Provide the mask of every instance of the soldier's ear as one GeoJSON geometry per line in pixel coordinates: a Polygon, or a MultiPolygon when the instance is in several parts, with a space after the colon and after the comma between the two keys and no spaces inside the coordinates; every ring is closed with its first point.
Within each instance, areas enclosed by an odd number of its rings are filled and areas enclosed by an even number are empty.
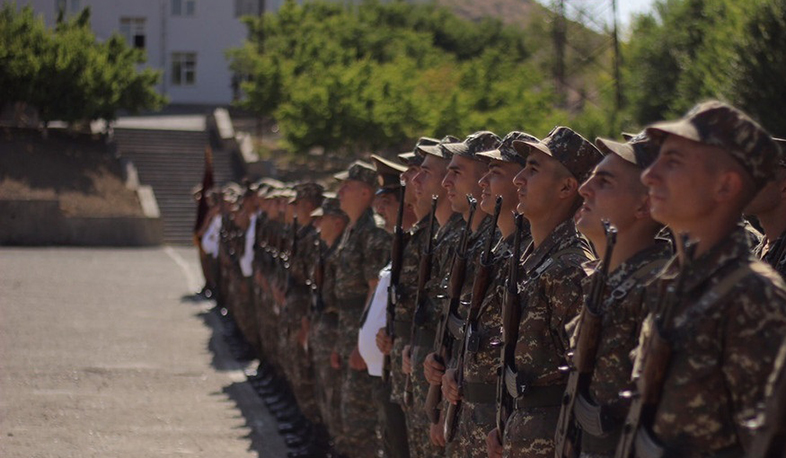
{"type": "Polygon", "coordinates": [[[559,192],[559,196],[562,198],[571,198],[578,194],[578,190],[579,184],[577,179],[571,174],[564,176],[561,180],[561,184],[559,192]]]}
{"type": "Polygon", "coordinates": [[[645,193],[646,194],[642,194],[640,201],[634,211],[634,215],[636,219],[642,219],[651,217],[651,201],[649,195],[645,193]]]}

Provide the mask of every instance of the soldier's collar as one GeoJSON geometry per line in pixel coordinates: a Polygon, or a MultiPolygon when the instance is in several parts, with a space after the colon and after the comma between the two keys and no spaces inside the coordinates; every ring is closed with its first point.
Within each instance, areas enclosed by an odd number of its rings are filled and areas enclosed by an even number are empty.
{"type": "Polygon", "coordinates": [[[575,225],[572,216],[558,225],[540,245],[536,249],[531,241],[522,258],[524,262],[522,266],[525,273],[529,274],[531,272],[543,263],[546,257],[563,246],[568,246],[577,235],[575,225]]]}

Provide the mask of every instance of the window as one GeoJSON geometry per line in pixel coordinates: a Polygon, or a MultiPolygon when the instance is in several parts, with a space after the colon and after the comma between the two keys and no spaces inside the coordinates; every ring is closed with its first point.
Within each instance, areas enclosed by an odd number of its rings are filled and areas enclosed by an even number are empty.
{"type": "Polygon", "coordinates": [[[120,34],[125,38],[127,43],[131,46],[138,49],[145,49],[145,18],[136,18],[124,17],[120,19],[120,34]]]}
{"type": "Polygon", "coordinates": [[[172,14],[174,16],[194,16],[196,11],[196,0],[171,0],[172,14]]]}
{"type": "Polygon", "coordinates": [[[239,17],[247,15],[253,15],[258,16],[260,13],[260,0],[235,0],[235,17],[239,17]]]}
{"type": "Polygon", "coordinates": [[[172,53],[171,82],[173,86],[186,86],[195,84],[196,53],[190,52],[178,52],[176,53],[172,53]]]}

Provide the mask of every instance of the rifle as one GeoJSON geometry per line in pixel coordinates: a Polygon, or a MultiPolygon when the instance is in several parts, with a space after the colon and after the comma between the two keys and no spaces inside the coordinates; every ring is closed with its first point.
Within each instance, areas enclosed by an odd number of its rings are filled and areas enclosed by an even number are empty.
{"type": "MultiPolygon", "coordinates": [[[[467,198],[470,206],[467,221],[465,226],[451,266],[448,289],[448,295],[449,299],[443,312],[442,318],[438,326],[434,344],[435,359],[447,367],[452,348],[453,338],[448,332],[448,324],[451,317],[457,315],[461,293],[465,278],[467,259],[467,246],[477,202],[474,197],[468,194],[467,198]]],[[[441,385],[430,385],[425,404],[426,413],[432,424],[437,424],[439,420],[439,406],[441,399],[441,385]]]]}
{"type": "MultiPolygon", "coordinates": [[[[395,340],[394,324],[395,316],[395,310],[398,300],[397,296],[398,292],[403,256],[404,243],[403,216],[405,205],[405,194],[406,186],[402,182],[400,193],[400,200],[391,251],[391,271],[386,310],[386,334],[395,340]]],[[[384,356],[383,362],[382,379],[384,383],[388,383],[390,379],[391,361],[391,357],[389,353],[384,356]]]]}
{"type": "MultiPolygon", "coordinates": [[[[413,322],[411,328],[411,337],[410,342],[414,344],[417,329],[426,320],[423,316],[425,309],[425,288],[431,275],[431,270],[434,251],[434,237],[438,196],[434,195],[432,198],[432,203],[429,221],[429,228],[428,237],[426,241],[426,248],[420,259],[416,297],[416,305],[413,317],[413,322]]],[[[406,376],[404,395],[404,406],[411,407],[413,403],[413,393],[411,373],[406,376]]]]}
{"type": "Polygon", "coordinates": [[[314,270],[313,279],[311,282],[311,286],[313,297],[313,310],[318,313],[322,312],[324,309],[324,299],[322,294],[324,282],[325,258],[325,248],[318,237],[315,242],[317,249],[317,263],[314,270]]]}
{"type": "MultiPolygon", "coordinates": [[[[494,237],[501,208],[502,196],[497,196],[493,216],[493,221],[490,227],[486,246],[480,258],[480,262],[473,283],[470,306],[465,326],[466,331],[458,357],[457,368],[457,380],[460,397],[462,392],[464,376],[463,370],[464,364],[464,355],[468,348],[478,349],[479,341],[477,331],[480,309],[491,279],[492,253],[494,237]]],[[[444,429],[443,433],[448,443],[455,437],[458,415],[461,408],[461,399],[455,404],[449,404],[446,411],[444,429]]]]}
{"type": "Polygon", "coordinates": [[[562,402],[562,407],[557,424],[555,439],[555,458],[575,458],[579,456],[577,437],[579,430],[575,425],[574,410],[576,399],[579,394],[587,393],[594,369],[594,365],[602,328],[602,319],[600,307],[606,290],[609,266],[616,240],[617,230],[608,220],[602,220],[606,241],[606,248],[600,267],[592,281],[591,288],[584,307],[581,312],[578,334],[575,352],[572,356],[572,367],[566,367],[570,372],[565,393],[562,402]]]}
{"type": "Polygon", "coordinates": [[[632,400],[614,458],[629,458],[634,456],[635,443],[641,440],[639,434],[649,435],[647,431],[639,431],[643,427],[648,429],[654,419],[671,359],[672,348],[669,340],[672,323],[673,310],[684,292],[685,274],[693,259],[697,243],[690,242],[686,233],[681,235],[684,257],[684,261],[680,267],[680,274],[675,286],[669,286],[665,294],[661,296],[657,309],[651,334],[643,345],[643,368],[633,391],[623,391],[619,396],[632,400]]]}
{"type": "Polygon", "coordinates": [[[508,277],[506,282],[503,306],[503,321],[502,334],[503,344],[500,351],[500,358],[501,364],[498,375],[497,396],[497,409],[496,422],[499,439],[503,441],[506,422],[512,408],[512,402],[505,383],[505,372],[508,368],[515,369],[515,350],[518,337],[518,330],[521,317],[521,307],[518,300],[519,264],[521,253],[521,235],[523,231],[523,216],[517,213],[514,217],[515,227],[513,255],[510,259],[508,277]]]}

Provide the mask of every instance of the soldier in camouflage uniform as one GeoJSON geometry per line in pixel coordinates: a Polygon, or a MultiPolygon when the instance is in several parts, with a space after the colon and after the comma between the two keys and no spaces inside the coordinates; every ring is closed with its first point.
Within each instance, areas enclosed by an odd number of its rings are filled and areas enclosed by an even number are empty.
{"type": "Polygon", "coordinates": [[[316,244],[318,236],[312,222],[311,212],[321,205],[323,189],[321,185],[311,182],[295,185],[296,196],[288,203],[293,207],[298,226],[288,260],[288,279],[285,293],[286,297],[279,325],[279,332],[288,336],[288,345],[287,362],[284,366],[294,395],[303,414],[313,423],[322,423],[314,396],[313,369],[306,340],[309,322],[308,317],[311,306],[311,289],[308,283],[314,261],[317,257],[316,244]]]}
{"type": "Polygon", "coordinates": [[[326,195],[321,207],[311,213],[320,238],[318,245],[319,252],[312,275],[312,292],[314,296],[313,317],[308,340],[315,372],[315,394],[321,415],[331,437],[341,437],[341,423],[340,408],[342,372],[339,367],[331,366],[330,356],[333,349],[332,343],[336,341],[338,334],[338,304],[336,300],[335,289],[336,249],[338,241],[346,226],[348,219],[334,195],[326,195]]]}
{"type": "MultiPolygon", "coordinates": [[[[591,374],[587,393],[576,393],[575,412],[562,412],[566,419],[575,419],[579,432],[574,445],[580,444],[581,458],[608,458],[613,456],[629,402],[618,394],[629,386],[632,367],[630,354],[638,344],[638,336],[647,311],[644,302],[645,285],[662,269],[671,253],[670,244],[665,240],[654,238],[662,227],[649,215],[649,197],[640,180],[641,171],[651,164],[657,154],[657,146],[643,134],[624,144],[609,140],[597,139],[596,145],[606,155],[578,191],[585,201],[577,215],[577,227],[592,243],[599,253],[606,252],[606,239],[602,221],[607,220],[617,229],[616,244],[609,265],[609,273],[600,302],[580,316],[590,312],[601,317],[594,360],[594,370],[591,374]],[[585,419],[604,418],[600,428],[585,419]]],[[[585,298],[589,294],[592,283],[600,273],[596,271],[600,261],[592,261],[584,267],[591,274],[584,280],[585,298]]],[[[583,322],[580,317],[571,324],[574,345],[583,329],[583,322]]],[[[586,348],[575,350],[574,355],[592,350],[586,348]]]]}
{"type": "Polygon", "coordinates": [[[421,367],[427,354],[433,352],[433,345],[444,293],[441,289],[443,278],[448,274],[450,254],[458,241],[463,221],[460,214],[453,212],[450,201],[446,198],[446,190],[441,184],[447,172],[450,155],[441,145],[458,141],[457,137],[447,136],[437,145],[421,145],[416,148],[417,153],[423,157],[420,170],[412,180],[418,200],[431,201],[432,196],[437,196],[438,201],[435,217],[439,225],[433,243],[433,252],[430,276],[424,288],[424,296],[419,304],[422,308],[414,313],[413,327],[415,331],[414,338],[409,347],[402,350],[402,371],[411,379],[412,397],[413,401],[408,413],[408,424],[410,451],[414,457],[435,457],[444,455],[443,449],[430,439],[431,425],[425,413],[424,406],[429,386],[421,367]]]}
{"type": "MultiPolygon", "coordinates": [[[[644,340],[656,332],[667,339],[671,348],[669,365],[651,425],[642,424],[637,433],[635,445],[648,438],[651,448],[636,449],[634,453],[649,453],[653,447],[669,456],[688,457],[727,455],[739,457],[750,442],[750,432],[743,424],[762,399],[766,377],[770,373],[777,350],[786,332],[786,294],[781,277],[767,265],[751,255],[744,230],[737,225],[742,211],[756,193],[771,179],[779,161],[777,146],[767,132],[739,110],[719,102],[707,102],[697,106],[679,121],[658,123],[646,129],[647,135],[661,144],[658,158],[641,176],[649,190],[652,217],[679,233],[687,233],[696,244],[694,258],[684,272],[678,269],[682,256],[673,259],[652,287],[648,300],[666,294],[675,302],[659,316],[670,317],[666,322],[648,317],[642,332],[644,340]]],[[[648,357],[643,346],[636,356],[646,363],[648,357]]]]}
{"type": "MultiPolygon", "coordinates": [[[[497,149],[487,152],[482,152],[477,155],[488,163],[488,170],[479,183],[482,189],[480,205],[486,213],[493,213],[496,196],[501,196],[503,200],[497,225],[501,234],[493,248],[489,283],[480,307],[476,329],[477,347],[467,346],[464,355],[462,392],[458,387],[456,369],[449,369],[443,377],[443,393],[446,400],[453,403],[462,402],[452,448],[461,452],[458,456],[477,458],[486,458],[485,439],[488,431],[494,427],[496,408],[496,372],[499,362],[502,319],[501,312],[504,288],[515,228],[513,216],[518,203],[517,192],[512,180],[523,169],[524,160],[512,147],[513,140],[525,140],[538,141],[535,137],[515,130],[507,135],[497,149]]],[[[521,242],[526,246],[529,240],[529,234],[527,226],[521,242]]],[[[467,336],[470,341],[474,338],[467,336]]]]}
{"type": "Polygon", "coordinates": [[[514,408],[507,418],[504,437],[500,438],[496,428],[490,432],[487,441],[490,456],[523,457],[549,456],[554,454],[553,438],[567,376],[558,369],[565,363],[565,354],[570,345],[564,326],[578,314],[582,300],[581,280],[586,276],[581,264],[593,258],[590,248],[576,230],[573,217],[581,201],[578,191],[579,185],[602,156],[594,145],[569,128],[557,127],[541,142],[514,141],[514,148],[526,158],[526,167],[513,179],[519,194],[518,210],[530,221],[532,242],[522,254],[521,279],[518,288],[522,312],[515,351],[514,368],[509,367],[502,372],[509,395],[514,401],[514,408]]]}
{"type": "Polygon", "coordinates": [[[342,209],[349,218],[349,223],[337,247],[337,263],[335,285],[336,299],[339,305],[339,333],[332,358],[341,364],[345,370],[342,391],[341,409],[343,433],[341,439],[341,451],[351,456],[367,457],[375,454],[379,447],[376,437],[376,411],[369,401],[373,382],[357,349],[357,339],[363,311],[376,287],[379,272],[388,261],[390,252],[390,236],[375,225],[371,207],[377,182],[376,172],[371,165],[356,160],[347,171],[335,176],[342,182],[338,194],[342,209]]]}
{"type": "MultiPolygon", "coordinates": [[[[477,157],[479,153],[496,149],[501,140],[497,135],[486,130],[470,134],[463,142],[447,143],[443,147],[451,153],[451,160],[448,166],[448,172],[442,182],[447,191],[447,196],[454,212],[461,213],[465,223],[469,215],[468,195],[472,195],[477,200],[481,200],[482,189],[479,182],[488,169],[486,162],[477,157]]],[[[446,320],[448,332],[453,340],[449,357],[450,368],[455,366],[464,335],[463,325],[466,319],[478,259],[488,237],[498,238],[491,216],[480,207],[476,209],[467,243],[467,248],[464,278],[459,298],[459,304],[456,313],[446,317],[444,307],[441,312],[442,320],[446,320]]],[[[441,386],[442,378],[445,370],[444,361],[438,361],[436,353],[431,353],[426,358],[424,365],[425,376],[431,385],[441,386]]],[[[435,436],[440,444],[446,445],[446,455],[450,457],[457,456],[461,451],[455,442],[445,444],[443,429],[444,416],[446,404],[442,403],[441,416],[435,436]]],[[[448,275],[443,280],[443,287],[446,291],[450,279],[448,275]]],[[[443,300],[443,306],[448,302],[443,300]]],[[[452,265],[449,272],[453,272],[452,265]]]]}
{"type": "Polygon", "coordinates": [[[774,139],[780,148],[781,154],[779,165],[774,174],[774,179],[765,185],[750,204],[746,208],[745,213],[757,217],[765,232],[765,236],[754,249],[755,255],[769,264],[786,279],[786,139],[774,139]]]}

